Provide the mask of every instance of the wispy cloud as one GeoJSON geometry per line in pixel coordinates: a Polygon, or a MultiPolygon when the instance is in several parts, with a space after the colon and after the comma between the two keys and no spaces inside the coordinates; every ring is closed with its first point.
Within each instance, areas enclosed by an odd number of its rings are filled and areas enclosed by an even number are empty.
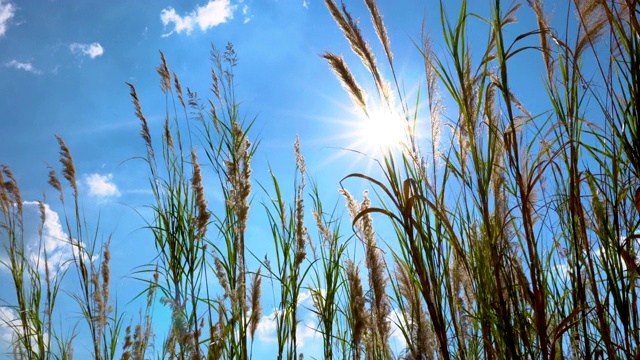
{"type": "Polygon", "coordinates": [[[7,29],[8,23],[11,18],[15,15],[15,7],[12,3],[3,1],[5,0],[0,0],[0,37],[4,35],[7,29]]]}
{"type": "Polygon", "coordinates": [[[161,36],[165,37],[175,33],[181,34],[183,32],[190,35],[196,25],[203,31],[226,22],[230,19],[233,19],[233,12],[237,6],[231,5],[230,0],[210,0],[205,6],[197,6],[194,10],[183,16],[179,15],[174,8],[170,7],[166,8],[161,11],[161,19],[164,26],[173,25],[173,29],[168,33],[161,36]]]}
{"type": "Polygon", "coordinates": [[[21,62],[14,59],[6,63],[5,64],[6,67],[12,68],[29,72],[35,74],[41,74],[42,72],[41,70],[37,69],[34,65],[29,62],[21,62]]]}
{"type": "Polygon", "coordinates": [[[253,17],[254,16],[249,14],[249,9],[248,5],[244,4],[242,9],[242,13],[244,17],[244,19],[243,23],[245,24],[249,22],[253,17]]]}
{"type": "Polygon", "coordinates": [[[104,54],[104,49],[101,44],[97,42],[94,42],[89,44],[77,43],[73,43],[69,45],[69,49],[70,49],[72,53],[82,55],[88,56],[93,59],[104,54]]]}
{"type": "Polygon", "coordinates": [[[93,196],[105,198],[115,196],[115,197],[120,196],[120,192],[116,185],[112,180],[112,174],[101,175],[97,173],[86,175],[84,180],[89,189],[89,194],[93,196]]]}
{"type": "Polygon", "coordinates": [[[303,4],[302,2],[303,7],[308,8],[309,6],[309,1],[305,0],[303,0],[303,4]]]}

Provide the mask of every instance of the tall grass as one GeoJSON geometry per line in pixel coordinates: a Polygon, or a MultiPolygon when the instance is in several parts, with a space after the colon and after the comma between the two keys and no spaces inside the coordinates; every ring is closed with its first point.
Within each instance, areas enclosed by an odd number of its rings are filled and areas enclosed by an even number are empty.
{"type": "MultiPolygon", "coordinates": [[[[378,213],[390,220],[397,232],[395,300],[404,311],[402,331],[409,346],[407,357],[555,358],[559,356],[625,358],[637,357],[637,315],[636,262],[638,214],[631,210],[637,181],[637,81],[637,4],[584,1],[571,2],[567,11],[577,13],[578,30],[559,36],[547,18],[541,1],[529,2],[540,27],[514,36],[504,28],[516,22],[520,6],[491,2],[488,18],[469,13],[463,0],[457,17],[446,16],[441,2],[441,24],[447,56],[436,57],[431,51],[431,40],[426,38],[419,50],[424,57],[433,144],[437,143],[442,120],[438,84],[454,105],[458,120],[450,124],[452,147],[441,154],[433,145],[432,172],[428,173],[413,132],[408,133],[403,154],[388,152],[381,165],[383,177],[377,180],[362,172],[346,176],[369,180],[380,195],[380,206],[360,211],[355,220],[378,213]],[[510,66],[520,55],[539,52],[547,71],[545,83],[551,111],[532,115],[514,90],[530,85],[510,82],[510,66]],[[467,27],[475,18],[487,25],[487,43],[472,50],[481,57],[472,57],[467,27]],[[587,55],[600,67],[604,91],[586,76],[581,67],[587,55]],[[422,311],[437,342],[435,349],[416,339],[422,311]],[[420,296],[419,302],[404,294],[408,282],[420,296]],[[588,99],[595,99],[600,106],[596,111],[586,109],[588,99]],[[607,35],[613,48],[603,50],[600,41],[607,35]],[[530,46],[532,36],[539,36],[539,46],[530,46]]],[[[390,107],[395,104],[369,45],[362,38],[359,26],[346,9],[329,0],[325,1],[354,52],[373,76],[378,101],[390,107]]],[[[362,90],[344,62],[337,62],[335,54],[324,55],[357,105],[369,113],[362,90]]],[[[373,2],[366,1],[375,29],[386,56],[388,73],[395,79],[396,74],[384,25],[373,2]]],[[[405,110],[410,102],[398,86],[394,95],[405,110]]],[[[417,122],[416,114],[406,110],[404,119],[410,124],[417,122]]]]}
{"type": "Polygon", "coordinates": [[[65,215],[63,226],[66,238],[60,239],[44,239],[43,232],[47,213],[44,201],[38,202],[40,217],[36,249],[29,248],[25,234],[23,204],[18,185],[10,169],[4,167],[3,172],[8,181],[2,180],[2,226],[8,242],[4,245],[9,259],[1,264],[10,271],[15,295],[14,302],[3,299],[8,308],[18,314],[16,319],[1,319],[13,331],[12,354],[14,358],[38,359],[73,358],[73,340],[77,334],[77,324],[70,335],[60,334],[53,322],[54,312],[63,280],[69,269],[75,269],[77,287],[69,295],[77,304],[88,331],[92,356],[96,359],[115,359],[123,318],[114,309],[110,295],[110,237],[105,241],[98,238],[99,222],[93,234],[80,208],[75,166],[69,149],[62,138],[57,137],[60,148],[60,160],[63,176],[71,190],[71,216],[67,212],[66,192],[55,169],[50,166],[49,183],[57,192],[65,215]],[[60,263],[52,264],[47,253],[51,241],[63,241],[68,247],[71,259],[62,259],[60,263]]]}
{"type": "Polygon", "coordinates": [[[576,0],[566,5],[567,19],[554,22],[541,0],[529,0],[525,5],[488,1],[485,14],[470,13],[464,0],[454,9],[439,2],[440,42],[426,35],[412,41],[424,66],[423,95],[413,99],[404,93],[384,17],[374,0],[364,0],[382,55],[380,62],[357,20],[344,5],[325,0],[326,7],[372,81],[356,78],[344,56],[329,52],[322,54],[357,107],[370,119],[380,106],[401,115],[406,137],[400,149],[384,148],[376,172],[344,174],[340,191],[346,207],[325,204],[325,194],[308,174],[300,139],[294,141],[295,171],[292,187],[285,187],[276,173],[264,182],[254,179],[251,163],[260,146],[251,129],[257,118],[246,118],[236,98],[234,72],[239,60],[232,45],[211,51],[211,90],[205,97],[182,85],[162,52],[157,70],[166,104],[163,129],[151,129],[135,85],[128,85],[145,150],[152,199],[145,225],[158,255],[134,274],[149,286],[139,295],[147,298],[136,322],[126,326],[110,290],[111,237],[102,240],[83,215],[71,149],[58,137],[64,187],[55,168],[50,168],[49,183],[59,196],[71,259],[63,264],[51,265],[44,236],[46,198],[38,203],[41,215],[38,249],[28,249],[20,186],[7,166],[0,170],[0,210],[4,252],[0,258],[11,279],[14,293],[2,301],[2,321],[13,332],[12,355],[16,359],[71,359],[79,345],[97,359],[237,359],[262,358],[252,350],[263,321],[274,322],[277,359],[304,358],[299,336],[302,310],[313,313],[323,352],[306,356],[349,359],[639,358],[640,328],[638,313],[638,237],[640,202],[640,46],[639,5],[632,1],[605,2],[576,0]],[[267,219],[274,251],[263,259],[254,255],[246,228],[255,216],[267,219]],[[66,335],[53,323],[60,295],[73,298],[83,319],[66,335]],[[541,79],[513,80],[518,61],[525,56],[543,71],[541,79]],[[536,27],[516,34],[513,26],[522,12],[536,20],[536,27]],[[371,186],[359,199],[347,190],[352,180],[364,180],[371,186]],[[70,270],[77,285],[60,293],[70,270]],[[159,310],[170,314],[169,325],[153,319],[159,310]],[[206,199],[212,190],[222,194],[221,202],[206,199]],[[382,226],[394,234],[383,238],[374,230],[382,226]],[[78,345],[78,333],[87,334],[90,344],[78,345]],[[313,304],[305,308],[301,300],[308,292],[313,304]],[[438,56],[432,50],[437,42],[445,50],[438,56]],[[263,296],[264,284],[269,284],[273,296],[263,296]],[[482,43],[476,34],[482,27],[487,33],[482,43]],[[398,350],[394,335],[403,339],[404,348],[398,350]]]}

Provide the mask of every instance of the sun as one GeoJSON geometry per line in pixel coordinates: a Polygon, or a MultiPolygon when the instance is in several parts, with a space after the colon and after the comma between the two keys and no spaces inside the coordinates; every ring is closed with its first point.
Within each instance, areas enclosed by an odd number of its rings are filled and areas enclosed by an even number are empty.
{"type": "Polygon", "coordinates": [[[337,130],[325,139],[331,144],[328,148],[339,150],[330,156],[326,156],[322,164],[329,166],[339,159],[347,155],[356,153],[362,155],[355,157],[359,160],[349,162],[353,165],[361,160],[366,161],[371,167],[375,162],[379,162],[391,153],[397,155],[408,150],[410,144],[416,136],[414,126],[410,125],[411,121],[407,121],[403,111],[387,104],[381,105],[372,102],[368,103],[366,112],[354,104],[346,104],[335,101],[336,105],[341,109],[338,116],[321,118],[321,122],[325,123],[327,129],[333,129],[337,130]]]}
{"type": "Polygon", "coordinates": [[[368,115],[363,114],[358,121],[356,136],[360,141],[365,151],[382,151],[395,150],[402,147],[406,142],[407,138],[407,124],[404,118],[397,112],[392,110],[387,107],[383,107],[368,110],[368,115]]]}

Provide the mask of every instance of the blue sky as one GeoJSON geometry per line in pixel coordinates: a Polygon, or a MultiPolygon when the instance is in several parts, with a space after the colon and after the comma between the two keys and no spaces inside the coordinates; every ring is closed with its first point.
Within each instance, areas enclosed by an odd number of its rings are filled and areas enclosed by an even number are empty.
{"type": "MultiPolygon", "coordinates": [[[[144,155],[144,146],[125,81],[135,85],[152,131],[159,135],[165,110],[165,101],[155,69],[159,61],[159,49],[166,55],[170,69],[178,74],[182,85],[208,95],[210,72],[209,52],[211,43],[221,48],[231,41],[240,57],[236,73],[237,93],[246,117],[257,116],[253,135],[262,141],[252,166],[256,179],[266,181],[270,165],[284,184],[289,184],[295,166],[292,147],[296,136],[300,138],[310,175],[316,179],[329,204],[338,200],[338,180],[350,172],[366,170],[369,164],[360,157],[338,149],[368,146],[360,129],[362,119],[353,113],[350,101],[320,54],[331,51],[345,56],[357,78],[366,85],[370,77],[352,53],[321,0],[254,0],[142,1],[0,0],[0,163],[10,166],[18,180],[33,224],[37,218],[37,208],[33,202],[42,199],[43,191],[49,192],[45,233],[51,240],[64,234],[57,197],[47,186],[47,164],[58,165],[58,147],[53,134],[60,135],[71,149],[76,165],[84,209],[93,225],[100,214],[100,236],[106,239],[112,233],[114,283],[120,304],[126,304],[138,285],[126,277],[135,267],[151,260],[154,254],[152,241],[139,214],[152,199],[147,186],[147,166],[134,158],[144,155]]],[[[435,54],[442,52],[437,4],[420,1],[379,1],[389,32],[398,71],[408,94],[414,97],[418,84],[424,84],[422,60],[412,41],[419,42],[423,18],[436,44],[435,54]]],[[[353,15],[361,18],[361,24],[375,51],[379,51],[363,1],[350,0],[345,2],[353,15]]],[[[256,239],[267,231],[258,218],[248,230],[256,239]]],[[[63,248],[52,242],[51,249],[60,257],[68,256],[63,248]]],[[[262,329],[267,349],[273,336],[266,325],[262,329]]],[[[0,328],[0,351],[6,344],[6,335],[0,328]]],[[[530,18],[522,26],[531,31],[533,24],[530,18]]],[[[256,190],[255,200],[258,204],[264,195],[256,190]]],[[[301,320],[306,323],[314,320],[306,313],[301,320]]],[[[212,189],[208,194],[211,202],[217,196],[212,189]]],[[[0,298],[11,297],[3,287],[0,298]]],[[[6,273],[0,272],[0,281],[6,281],[6,273]]],[[[137,308],[133,308],[129,316],[137,316],[137,308]]]]}
{"type": "MultiPolygon", "coordinates": [[[[234,44],[240,60],[236,75],[237,90],[247,116],[257,116],[256,133],[262,140],[262,153],[289,152],[296,135],[300,136],[304,148],[310,146],[319,151],[306,152],[310,166],[322,166],[337,153],[327,147],[347,146],[353,142],[354,116],[348,113],[352,105],[320,54],[328,50],[344,55],[353,65],[357,62],[321,0],[210,1],[161,2],[131,1],[115,5],[99,1],[68,2],[60,1],[2,1],[0,8],[0,84],[1,134],[12,134],[0,143],[1,161],[12,168],[29,198],[38,198],[46,183],[44,162],[57,162],[57,149],[54,134],[62,136],[73,151],[75,161],[82,174],[109,177],[122,196],[136,187],[136,180],[125,179],[131,170],[119,163],[140,153],[144,146],[138,137],[138,126],[125,82],[131,82],[137,87],[145,114],[156,127],[164,115],[164,98],[160,92],[155,66],[159,63],[159,49],[165,53],[171,70],[177,72],[182,84],[206,95],[209,87],[209,53],[211,43],[222,49],[228,41],[234,44]]],[[[390,30],[399,69],[406,70],[405,79],[409,84],[422,79],[421,60],[410,39],[419,39],[421,19],[428,12],[419,1],[404,1],[394,5],[380,4],[390,30]]],[[[347,3],[352,13],[368,21],[364,6],[359,0],[347,3]]],[[[366,69],[357,65],[352,67],[357,77],[368,80],[366,69]]],[[[365,34],[374,35],[369,26],[364,26],[365,34]]],[[[436,9],[429,17],[437,20],[436,9]]],[[[277,163],[277,158],[270,156],[271,163],[277,163]]]]}

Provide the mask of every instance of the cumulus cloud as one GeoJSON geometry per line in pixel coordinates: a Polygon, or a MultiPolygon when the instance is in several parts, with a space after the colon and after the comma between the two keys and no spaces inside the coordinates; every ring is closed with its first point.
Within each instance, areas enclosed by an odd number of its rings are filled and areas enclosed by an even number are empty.
{"type": "MultiPolygon", "coordinates": [[[[42,247],[47,251],[48,261],[54,274],[58,271],[68,266],[73,257],[72,249],[69,245],[69,236],[65,233],[61,224],[59,214],[51,209],[48,204],[44,204],[45,221],[42,230],[42,247]]],[[[33,236],[28,245],[31,260],[38,265],[40,271],[44,273],[44,251],[40,252],[39,240],[37,236],[33,236]]],[[[32,201],[24,201],[25,209],[31,209],[32,212],[38,212],[38,202],[32,201]]]]}
{"type": "Polygon", "coordinates": [[[300,348],[304,348],[306,343],[312,343],[321,339],[322,335],[320,331],[318,331],[318,322],[314,319],[309,319],[303,324],[299,323],[296,330],[296,334],[297,344],[300,348]]]}
{"type": "Polygon", "coordinates": [[[28,62],[21,62],[14,59],[4,64],[7,68],[8,67],[12,68],[29,72],[35,74],[39,74],[43,73],[32,64],[28,62]]]}
{"type": "MultiPolygon", "coordinates": [[[[317,315],[310,310],[313,305],[313,297],[310,291],[299,293],[298,302],[298,312],[299,320],[296,331],[297,343],[298,347],[307,351],[314,351],[316,346],[321,340],[322,335],[319,330],[319,323],[317,315]]],[[[256,332],[256,339],[262,343],[277,343],[277,324],[276,319],[282,310],[274,309],[271,314],[262,316],[259,322],[256,332]]],[[[406,327],[403,316],[399,309],[392,309],[387,319],[391,327],[391,333],[390,342],[393,349],[405,349],[407,345],[406,341],[402,332],[401,327],[406,327]]],[[[325,289],[318,289],[319,293],[325,294],[325,289]]]]}
{"type": "Polygon", "coordinates": [[[120,196],[119,190],[115,184],[112,180],[112,174],[101,175],[97,173],[86,175],[84,180],[89,189],[89,194],[93,196],[99,197],[103,197],[120,196]]]}
{"type": "Polygon", "coordinates": [[[12,343],[14,337],[14,333],[13,328],[20,324],[19,321],[18,315],[15,310],[4,306],[0,306],[0,344],[7,346],[12,343]]]}
{"type": "MultiPolygon", "coordinates": [[[[311,292],[307,291],[299,294],[298,301],[298,315],[306,319],[297,323],[296,335],[298,347],[303,348],[306,343],[311,340],[316,340],[321,338],[321,333],[317,331],[318,325],[317,317],[307,309],[311,306],[312,300],[311,292]]],[[[271,314],[262,316],[260,320],[256,331],[256,335],[259,341],[265,343],[273,343],[277,342],[277,326],[276,319],[282,310],[274,310],[271,314]]]]}
{"type": "Polygon", "coordinates": [[[14,17],[15,13],[15,7],[12,3],[3,1],[5,0],[0,0],[0,37],[4,35],[7,29],[8,23],[10,19],[14,17]]]}
{"type": "Polygon", "coordinates": [[[197,6],[194,10],[183,16],[179,15],[174,8],[170,7],[166,8],[161,11],[161,20],[164,26],[173,25],[173,29],[162,37],[166,37],[174,33],[180,34],[184,32],[188,35],[192,32],[194,27],[198,25],[201,30],[205,31],[210,28],[214,27],[226,22],[230,19],[233,19],[233,12],[236,8],[236,5],[231,5],[230,0],[210,0],[205,6],[197,6]]]}
{"type": "Polygon", "coordinates": [[[403,333],[400,327],[407,328],[407,325],[404,316],[400,310],[396,308],[392,310],[387,319],[391,326],[391,332],[390,341],[396,348],[403,349],[407,348],[407,343],[403,333]]]}
{"type": "MultiPolygon", "coordinates": [[[[48,204],[43,204],[45,220],[42,226],[42,237],[39,236],[38,230],[40,226],[41,216],[38,202],[34,201],[24,201],[24,228],[23,239],[25,247],[25,256],[35,268],[44,274],[45,270],[44,259],[44,251],[46,250],[51,275],[56,276],[57,272],[68,267],[73,259],[73,253],[69,241],[69,237],[63,229],[60,219],[59,214],[51,209],[48,204]]],[[[9,271],[6,267],[0,266],[0,271],[9,271]]],[[[6,255],[2,255],[1,261],[7,262],[6,255]]],[[[3,242],[7,239],[2,239],[1,246],[9,246],[3,242]]]]}
{"type": "MultiPolygon", "coordinates": [[[[9,307],[4,306],[0,306],[0,348],[3,354],[12,353],[12,345],[18,335],[21,336],[24,334],[22,326],[22,322],[15,310],[9,307]]],[[[37,352],[37,348],[36,337],[31,338],[32,349],[37,352]]],[[[49,340],[49,335],[46,331],[43,335],[45,340],[49,340]]],[[[31,327],[35,327],[35,324],[31,324],[31,327]]]]}
{"type": "Polygon", "coordinates": [[[103,55],[104,49],[101,44],[97,42],[94,42],[89,44],[77,43],[73,43],[69,45],[69,47],[72,53],[77,54],[88,56],[92,59],[94,59],[99,56],[103,55]]]}
{"type": "Polygon", "coordinates": [[[256,332],[258,338],[260,342],[269,343],[273,343],[277,341],[276,331],[277,329],[276,317],[277,311],[273,311],[271,315],[263,315],[260,320],[256,332]]]}
{"type": "MultiPolygon", "coordinates": [[[[273,343],[277,342],[277,335],[276,333],[277,329],[276,316],[279,312],[277,309],[269,315],[263,315],[260,320],[256,331],[256,335],[258,340],[263,343],[273,343]]],[[[317,330],[318,324],[316,319],[307,319],[304,323],[300,321],[297,325],[296,334],[297,346],[303,348],[306,343],[321,338],[321,333],[317,330]]]]}
{"type": "MultiPolygon", "coordinates": [[[[45,269],[44,254],[46,250],[50,278],[54,281],[62,271],[66,270],[73,262],[73,253],[77,250],[72,249],[69,235],[64,231],[59,214],[50,208],[49,204],[41,204],[44,215],[44,223],[41,223],[40,203],[35,201],[23,201],[23,218],[24,230],[21,235],[24,242],[24,255],[30,266],[40,272],[42,281],[44,281],[45,269]],[[42,232],[39,234],[40,227],[42,232]]],[[[5,354],[5,348],[9,350],[16,334],[16,328],[19,333],[21,322],[14,309],[6,306],[0,306],[0,353],[5,354]]],[[[0,263],[9,264],[6,253],[0,252],[0,263]]],[[[8,276],[10,270],[5,266],[0,265],[1,276],[8,276]]],[[[6,237],[0,236],[0,247],[8,246],[6,237]]],[[[89,258],[87,254],[82,254],[86,262],[95,261],[97,256],[89,258]]],[[[84,244],[73,238],[71,242],[84,248],[84,244]]]]}

